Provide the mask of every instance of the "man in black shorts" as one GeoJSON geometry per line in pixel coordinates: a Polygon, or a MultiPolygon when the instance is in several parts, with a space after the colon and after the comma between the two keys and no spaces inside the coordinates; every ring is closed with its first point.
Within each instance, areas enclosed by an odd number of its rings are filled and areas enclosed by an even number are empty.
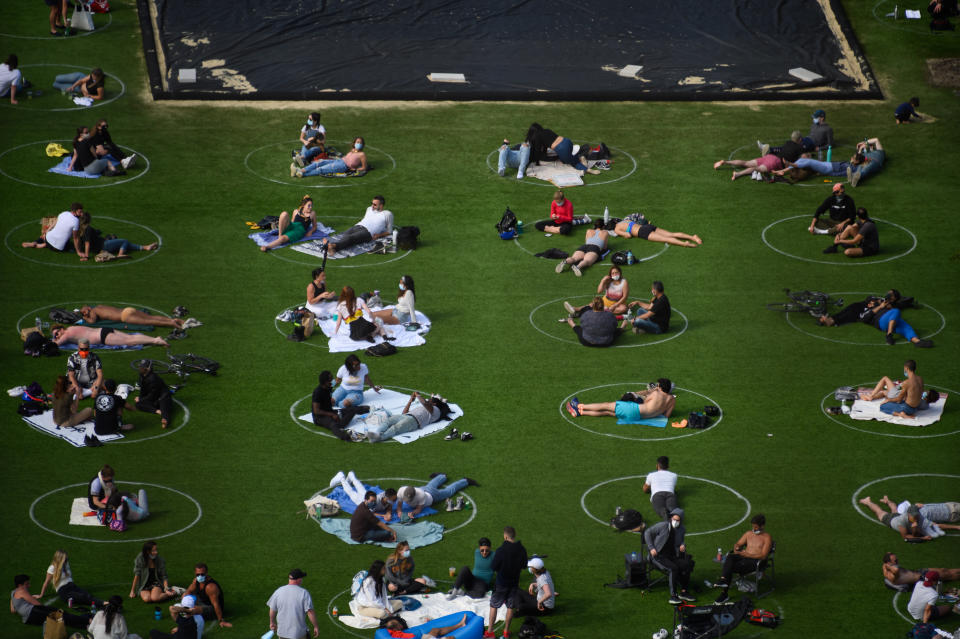
{"type": "Polygon", "coordinates": [[[131,430],[135,427],[131,424],[122,424],[122,413],[124,408],[133,409],[125,400],[125,398],[116,394],[118,384],[112,379],[107,379],[104,383],[104,389],[102,393],[98,394],[95,400],[94,425],[94,430],[97,435],[107,435],[131,430]]]}
{"type": "MultiPolygon", "coordinates": [[[[509,637],[509,630],[514,612],[519,606],[520,602],[519,577],[527,564],[527,554],[525,548],[519,541],[515,541],[516,533],[514,527],[506,526],[503,532],[504,543],[496,550],[491,567],[497,574],[493,591],[490,601],[490,608],[488,628],[492,629],[496,620],[497,610],[506,603],[507,609],[504,624],[503,637],[509,637]]],[[[491,629],[483,633],[484,638],[488,639],[496,637],[491,629]]]]}
{"type": "Polygon", "coordinates": [[[845,227],[855,223],[856,209],[853,198],[846,194],[843,184],[838,183],[833,186],[833,194],[827,197],[816,210],[808,229],[811,234],[837,234],[843,231],[845,227]],[[824,213],[828,213],[830,219],[822,223],[820,218],[824,213]]]}
{"type": "Polygon", "coordinates": [[[835,253],[844,245],[844,255],[853,258],[876,255],[879,251],[879,243],[877,227],[864,207],[858,207],[857,212],[857,222],[848,226],[840,233],[834,237],[834,243],[822,251],[826,254],[835,253]]]}

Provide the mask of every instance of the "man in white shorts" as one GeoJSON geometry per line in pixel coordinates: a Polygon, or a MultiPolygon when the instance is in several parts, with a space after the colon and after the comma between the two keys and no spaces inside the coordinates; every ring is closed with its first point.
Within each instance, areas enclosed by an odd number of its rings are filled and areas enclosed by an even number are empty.
{"type": "Polygon", "coordinates": [[[383,196],[379,195],[373,198],[371,206],[367,208],[364,217],[355,225],[351,227],[337,237],[336,241],[324,240],[330,254],[348,247],[367,242],[391,235],[393,228],[393,215],[391,211],[385,209],[385,200],[383,196]]]}

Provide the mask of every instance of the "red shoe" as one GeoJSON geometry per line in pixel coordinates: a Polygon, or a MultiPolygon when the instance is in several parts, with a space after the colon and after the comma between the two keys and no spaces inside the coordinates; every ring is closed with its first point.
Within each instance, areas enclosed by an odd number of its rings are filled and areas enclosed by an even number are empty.
{"type": "Polygon", "coordinates": [[[483,636],[484,639],[495,639],[495,636],[496,637],[494,633],[489,631],[484,631],[483,636]]]}
{"type": "Polygon", "coordinates": [[[509,639],[510,635],[510,632],[505,630],[504,629],[502,636],[505,639],[509,639]]]}

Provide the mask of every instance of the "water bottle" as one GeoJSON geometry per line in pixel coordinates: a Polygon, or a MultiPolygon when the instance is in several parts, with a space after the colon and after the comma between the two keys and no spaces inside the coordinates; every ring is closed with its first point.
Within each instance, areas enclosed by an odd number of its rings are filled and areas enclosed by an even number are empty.
{"type": "Polygon", "coordinates": [[[523,222],[522,220],[518,220],[517,224],[516,229],[517,234],[522,234],[524,229],[523,222]]]}
{"type": "Polygon", "coordinates": [[[42,331],[42,322],[41,318],[38,316],[36,317],[35,318],[35,326],[38,331],[42,331]]]}
{"type": "Polygon", "coordinates": [[[723,559],[722,550],[722,548],[718,547],[717,551],[716,562],[718,563],[722,563],[723,559]]]}
{"type": "Polygon", "coordinates": [[[608,224],[609,220],[609,208],[605,205],[603,218],[605,227],[608,224]]]}
{"type": "Polygon", "coordinates": [[[828,146],[827,151],[826,158],[826,162],[831,162],[832,152],[832,146],[828,146]]]}
{"type": "Polygon", "coordinates": [[[394,228],[392,235],[392,241],[394,246],[396,246],[397,242],[398,234],[398,230],[394,228]]]}
{"type": "Polygon", "coordinates": [[[821,147],[818,147],[817,152],[818,161],[822,161],[823,159],[823,152],[821,147]]]}
{"type": "Polygon", "coordinates": [[[339,616],[338,615],[338,609],[335,605],[332,610],[332,615],[335,617],[339,616]]]}
{"type": "Polygon", "coordinates": [[[628,250],[627,255],[627,265],[631,265],[637,262],[636,258],[635,257],[632,253],[632,251],[628,250]]]}
{"type": "Polygon", "coordinates": [[[638,560],[638,555],[636,551],[633,551],[631,554],[631,562],[636,563],[638,560]]]}
{"type": "Polygon", "coordinates": [[[154,612],[154,619],[158,621],[162,620],[162,614],[160,606],[156,606],[154,612]]]}

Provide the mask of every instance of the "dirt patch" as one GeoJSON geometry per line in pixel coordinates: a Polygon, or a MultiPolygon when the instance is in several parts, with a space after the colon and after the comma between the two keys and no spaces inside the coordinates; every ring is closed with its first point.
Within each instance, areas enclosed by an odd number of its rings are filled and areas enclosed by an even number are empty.
{"type": "Polygon", "coordinates": [[[927,59],[928,81],[930,85],[939,87],[956,88],[960,88],[960,58],[943,58],[939,59],[927,59]]]}

